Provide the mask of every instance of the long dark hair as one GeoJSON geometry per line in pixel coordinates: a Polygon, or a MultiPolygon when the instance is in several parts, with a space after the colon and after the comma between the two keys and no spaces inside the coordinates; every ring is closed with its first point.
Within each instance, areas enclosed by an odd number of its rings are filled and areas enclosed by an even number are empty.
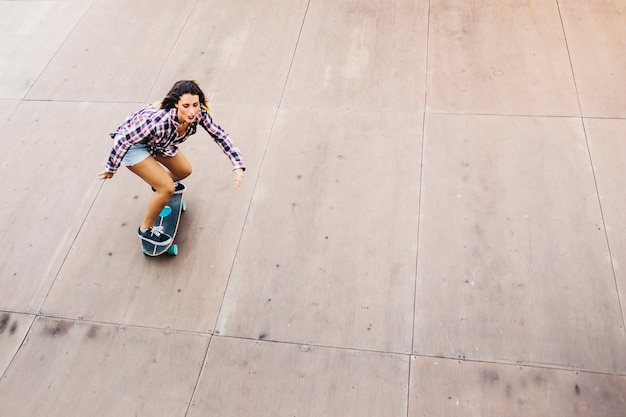
{"type": "Polygon", "coordinates": [[[196,81],[190,80],[181,80],[176,82],[159,105],[160,109],[172,109],[179,101],[182,95],[187,94],[195,95],[199,97],[200,106],[208,110],[208,107],[205,95],[196,81]]]}

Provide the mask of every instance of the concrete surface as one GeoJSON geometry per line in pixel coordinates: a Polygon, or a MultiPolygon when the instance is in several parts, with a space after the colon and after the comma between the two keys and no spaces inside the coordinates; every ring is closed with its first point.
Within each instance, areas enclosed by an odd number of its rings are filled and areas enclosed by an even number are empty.
{"type": "Polygon", "coordinates": [[[42,1],[0,0],[0,190],[4,198],[0,211],[0,417],[65,416],[438,416],[626,416],[626,174],[626,5],[620,0],[500,0],[231,0],[52,0],[42,1]],[[243,189],[233,188],[229,162],[203,131],[182,146],[194,168],[185,197],[189,207],[181,222],[178,257],[144,258],[135,232],[151,190],[125,169],[105,183],[97,179],[112,144],[106,135],[143,103],[159,100],[177,79],[196,78],[209,97],[215,117],[242,150],[248,167],[243,189]]]}

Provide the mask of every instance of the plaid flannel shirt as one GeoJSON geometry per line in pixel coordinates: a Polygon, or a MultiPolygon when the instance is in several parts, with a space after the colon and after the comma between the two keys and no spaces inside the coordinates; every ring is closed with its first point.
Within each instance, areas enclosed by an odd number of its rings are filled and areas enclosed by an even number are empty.
{"type": "Polygon", "coordinates": [[[246,169],[241,153],[221,126],[215,123],[206,109],[202,108],[196,118],[188,127],[183,136],[178,137],[178,128],[177,109],[159,109],[152,105],[148,105],[132,114],[110,135],[115,141],[107,162],[105,172],[114,173],[118,170],[122,160],[131,146],[138,143],[148,144],[151,155],[175,156],[179,145],[196,132],[198,123],[204,128],[229,158],[234,169],[246,169]]]}

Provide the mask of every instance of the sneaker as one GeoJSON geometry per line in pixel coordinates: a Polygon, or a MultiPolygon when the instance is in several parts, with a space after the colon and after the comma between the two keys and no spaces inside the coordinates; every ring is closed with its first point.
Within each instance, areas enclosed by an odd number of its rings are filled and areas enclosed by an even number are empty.
{"type": "Polygon", "coordinates": [[[159,246],[166,246],[171,243],[172,237],[164,233],[162,226],[153,226],[152,228],[148,229],[142,233],[140,227],[138,230],[138,234],[141,239],[152,244],[159,246]]]}
{"type": "Polygon", "coordinates": [[[174,183],[175,187],[175,191],[174,194],[181,194],[186,190],[186,186],[181,182],[176,182],[174,183]]]}
{"type": "MultiPolygon", "coordinates": [[[[181,182],[175,182],[174,185],[175,185],[175,189],[174,194],[181,194],[186,190],[186,186],[181,182]]],[[[156,191],[152,186],[152,191],[154,192],[156,191]]]]}

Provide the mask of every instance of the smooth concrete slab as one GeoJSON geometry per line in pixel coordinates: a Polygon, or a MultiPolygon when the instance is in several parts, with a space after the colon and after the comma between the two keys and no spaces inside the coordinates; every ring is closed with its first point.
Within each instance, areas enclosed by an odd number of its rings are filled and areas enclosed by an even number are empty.
{"type": "Polygon", "coordinates": [[[35,316],[0,311],[0,376],[3,375],[19,349],[31,325],[35,318],[35,316]]]}
{"type": "Polygon", "coordinates": [[[211,342],[206,363],[187,417],[215,415],[226,416],[262,415],[271,416],[397,416],[406,415],[407,405],[408,356],[380,353],[337,349],[214,337],[211,342]]]}
{"type": "Polygon", "coordinates": [[[11,32],[0,40],[40,39],[18,47],[12,65],[20,69],[15,99],[0,98],[0,163],[5,204],[0,229],[5,250],[0,257],[0,322],[9,313],[0,341],[0,414],[12,417],[51,416],[329,415],[424,416],[464,415],[491,416],[575,415],[621,417],[626,395],[623,254],[621,250],[621,145],[622,120],[582,120],[580,112],[606,117],[622,114],[605,71],[621,60],[618,2],[466,1],[265,1],[266,8],[244,1],[191,0],[182,2],[101,0],[1,1],[2,6],[33,9],[22,20],[30,35],[19,32],[21,24],[0,16],[11,32]],[[105,135],[143,102],[157,100],[178,78],[198,78],[215,107],[214,113],[242,149],[249,167],[243,189],[234,191],[228,161],[200,133],[183,146],[195,169],[187,184],[189,206],[179,238],[180,256],[149,261],[140,254],[135,231],[150,190],[125,169],[104,185],[96,179],[112,143],[105,135]],[[48,240],[61,234],[59,246],[27,247],[33,229],[48,240]],[[589,77],[584,56],[605,66],[589,77]],[[285,95],[276,103],[282,79],[285,95]],[[518,117],[486,117],[487,112],[518,117]]]}
{"type": "Polygon", "coordinates": [[[113,0],[94,0],[92,5],[59,49],[27,95],[27,99],[50,100],[142,102],[146,99],[156,79],[196,1],[192,0],[182,0],[175,3],[165,0],[141,0],[135,1],[113,0]]]}
{"type": "Polygon", "coordinates": [[[236,145],[240,147],[247,165],[246,178],[241,189],[234,188],[230,162],[208,134],[201,129],[180,147],[194,167],[194,173],[185,182],[188,188],[183,197],[189,209],[182,216],[176,241],[180,251],[177,257],[150,258],[142,254],[137,231],[151,193],[150,188],[140,179],[124,168],[105,184],[70,251],[42,310],[48,315],[145,326],[205,332],[213,331],[241,234],[242,228],[275,113],[273,108],[222,106],[214,110],[213,117],[231,136],[236,145]]]}
{"type": "Polygon", "coordinates": [[[429,40],[427,106],[428,112],[518,115],[540,115],[573,116],[580,115],[572,72],[557,3],[540,1],[524,2],[509,0],[495,2],[487,0],[468,0],[462,1],[436,0],[431,2],[429,40]]]}
{"type": "Polygon", "coordinates": [[[120,105],[84,103],[32,102],[23,101],[0,132],[5,143],[0,159],[3,176],[0,186],[3,202],[0,208],[1,227],[0,242],[4,254],[0,263],[0,309],[19,312],[37,313],[55,278],[101,186],[96,176],[105,159],[111,144],[105,133],[120,105]]]}
{"type": "Polygon", "coordinates": [[[8,121],[10,116],[13,112],[20,102],[19,100],[8,100],[0,99],[0,133],[4,126],[8,121]]]}
{"type": "Polygon", "coordinates": [[[442,359],[414,357],[411,363],[411,393],[409,397],[409,417],[432,416],[498,417],[504,416],[623,416],[626,405],[626,376],[620,376],[572,371],[442,359]]]}
{"type": "Polygon", "coordinates": [[[600,2],[588,0],[560,0],[559,5],[565,30],[580,101],[583,115],[587,117],[615,117],[624,118],[626,114],[626,75],[623,70],[626,65],[626,27],[623,16],[626,12],[626,5],[620,0],[609,0],[600,2]]]}
{"type": "Polygon", "coordinates": [[[414,179],[419,177],[422,119],[414,113],[338,112],[327,110],[281,110],[278,114],[233,269],[217,328],[219,335],[396,352],[410,352],[415,266],[419,186],[414,179]]]}
{"type": "Polygon", "coordinates": [[[153,100],[159,100],[177,79],[193,79],[198,81],[211,102],[221,104],[271,105],[277,107],[281,100],[286,80],[308,3],[306,0],[268,0],[261,2],[252,2],[245,0],[230,0],[227,8],[220,0],[198,1],[163,68],[151,96],[153,100]]]}
{"type": "Polygon", "coordinates": [[[95,323],[77,322],[48,318],[38,318],[12,364],[0,381],[0,397],[2,401],[2,414],[8,416],[168,416],[185,416],[193,390],[201,370],[209,339],[206,335],[179,333],[153,329],[141,329],[95,323]]]}
{"type": "Polygon", "coordinates": [[[588,138],[599,195],[611,253],[612,264],[616,278],[616,287],[619,292],[622,309],[622,313],[626,318],[626,205],[622,194],[626,188],[626,180],[623,174],[624,166],[626,166],[626,144],[623,139],[626,135],[626,120],[584,119],[585,127],[588,138]]]}
{"type": "Polygon", "coordinates": [[[286,89],[282,107],[316,107],[367,110],[421,111],[424,105],[428,17],[428,1],[400,0],[392,2],[384,0],[372,0],[368,1],[352,0],[338,2],[333,0],[310,1],[286,89]]]}
{"type": "Polygon", "coordinates": [[[50,0],[48,1],[0,1],[0,28],[2,28],[2,42],[0,42],[0,98],[22,99],[53,57],[57,50],[79,21],[92,2],[91,0],[50,0]]]}
{"type": "Polygon", "coordinates": [[[479,116],[429,115],[426,119],[418,271],[414,352],[421,355],[515,363],[529,363],[622,374],[626,371],[626,339],[604,227],[582,125],[580,119],[479,116]]]}

